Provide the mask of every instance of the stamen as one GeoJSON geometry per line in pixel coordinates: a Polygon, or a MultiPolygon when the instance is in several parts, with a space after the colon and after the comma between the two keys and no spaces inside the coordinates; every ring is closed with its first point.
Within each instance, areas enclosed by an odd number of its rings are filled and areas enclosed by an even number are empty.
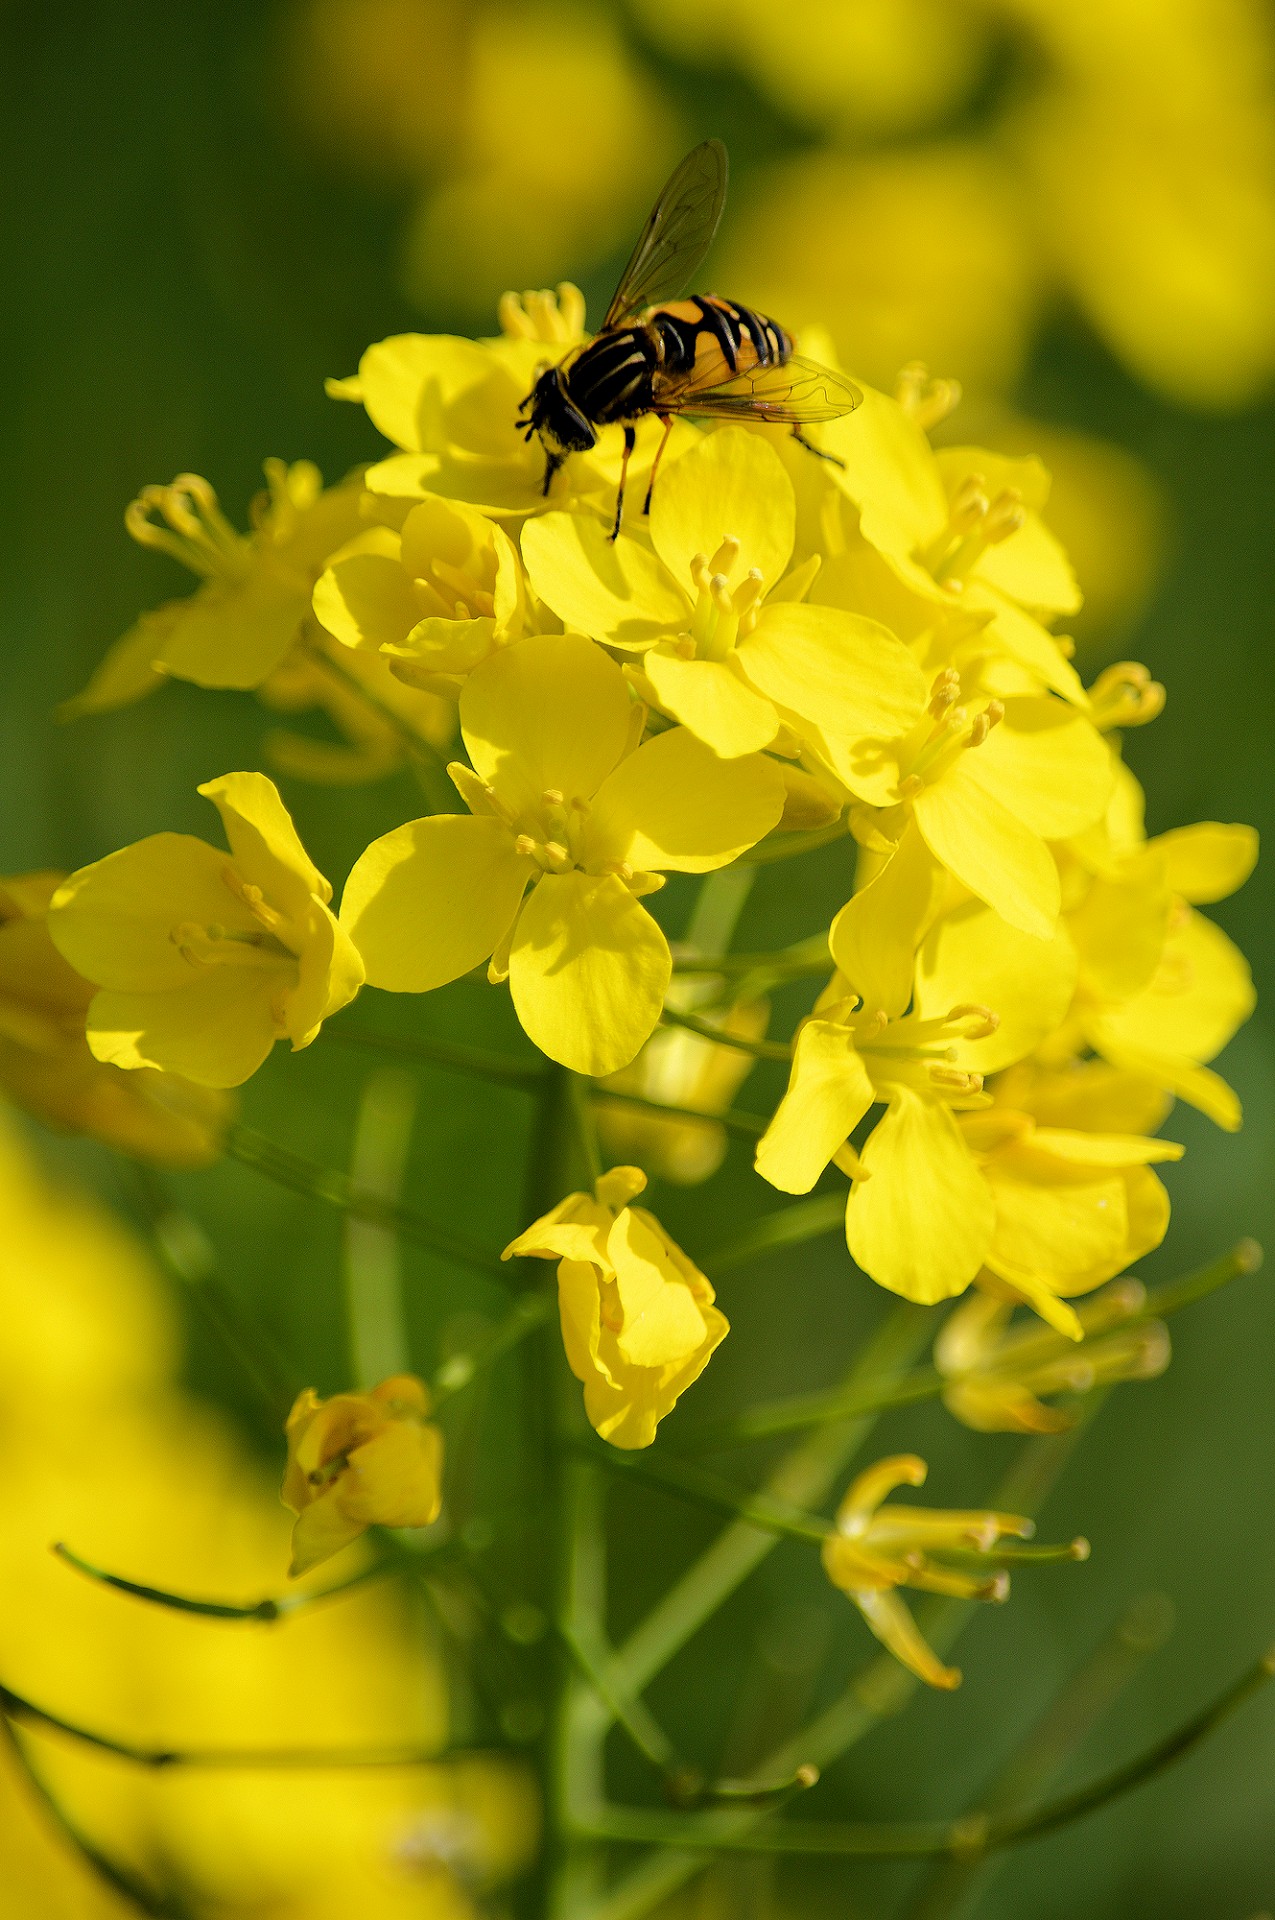
{"type": "Polygon", "coordinates": [[[1166,696],[1164,686],[1152,679],[1146,666],[1136,662],[1119,662],[1106,669],[1089,690],[1092,721],[1102,731],[1145,724],[1162,712],[1166,696]]]}
{"type": "Polygon", "coordinates": [[[708,564],[710,572],[714,574],[729,574],[738,559],[741,543],[737,536],[727,535],[708,564]]]}
{"type": "Polygon", "coordinates": [[[524,857],[534,857],[538,843],[529,834],[521,833],[515,837],[515,849],[518,854],[524,857]]]}
{"type": "Polygon", "coordinates": [[[951,1008],[947,1016],[947,1023],[973,1022],[966,1027],[963,1036],[968,1040],[975,1040],[989,1037],[998,1030],[1001,1016],[987,1006],[977,1003],[963,1003],[951,1008]]]}
{"type": "Polygon", "coordinates": [[[546,789],[542,794],[542,801],[544,805],[551,807],[562,807],[565,803],[564,791],[556,789],[546,789]]]}
{"type": "Polygon", "coordinates": [[[895,396],[900,406],[923,431],[928,431],[945,420],[960,402],[962,390],[959,382],[953,379],[931,378],[925,363],[915,360],[901,370],[896,383],[895,396]]]}

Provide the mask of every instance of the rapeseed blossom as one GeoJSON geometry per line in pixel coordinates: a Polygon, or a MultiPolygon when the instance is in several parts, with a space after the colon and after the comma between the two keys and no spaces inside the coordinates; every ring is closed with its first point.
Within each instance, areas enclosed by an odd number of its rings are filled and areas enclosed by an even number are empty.
{"type": "Polygon", "coordinates": [[[293,1530],[291,1576],[298,1577],[350,1544],[372,1525],[412,1528],[430,1526],[441,1510],[443,1443],[439,1429],[429,1421],[430,1399],[424,1384],[412,1375],[393,1376],[366,1393],[344,1393],[322,1400],[309,1388],[299,1394],[287,1419],[288,1465],[280,1498],[298,1516],[293,1530]]]}
{"type": "Polygon", "coordinates": [[[95,1058],[87,1042],[84,1023],[96,989],[57,952],[46,924],[49,903],[67,876],[45,872],[0,879],[0,1088],[5,1096],[56,1128],[89,1135],[123,1152],[164,1165],[202,1167],[217,1159],[232,1105],[225,1096],[172,1074],[145,1068],[131,1073],[95,1058]]]}
{"type": "Polygon", "coordinates": [[[362,957],[370,984],[400,992],[428,992],[490,960],[489,978],[507,980],[521,1024],[548,1056],[581,1073],[606,1074],[628,1064],[656,1026],[673,967],[667,939],[639,900],[663,884],[663,871],[706,872],[725,864],[776,826],[783,808],[783,784],[775,764],[755,754],[723,761],[686,729],[674,728],[639,744],[645,710],[633,702],[621,670],[591,640],[565,633],[529,638],[492,656],[470,676],[460,698],[461,730],[473,767],[452,769],[470,815],[435,815],[405,825],[372,844],[356,863],[344,891],[340,921],[362,957]]]}
{"type": "Polygon", "coordinates": [[[654,1440],[658,1423],[702,1372],[729,1329],[708,1281],[647,1210],[630,1204],[648,1183],[638,1167],[618,1166],[596,1180],[593,1196],[577,1191],[511,1241],[502,1258],[518,1255],[558,1260],[559,1305],[564,1346],[572,1371],[583,1384],[585,1410],[596,1432],[616,1447],[645,1448],[654,1440]]]}
{"type": "Polygon", "coordinates": [[[189,835],[157,834],[73,874],[54,892],[47,920],[53,943],[66,961],[99,989],[87,1007],[87,1038],[95,1059],[130,1068],[159,1067],[209,1087],[238,1086],[255,1072],[281,1037],[298,1049],[312,1043],[326,1017],[355,997],[363,980],[363,963],[328,906],[332,888],[310,861],[273,784],[259,773],[232,773],[199,787],[219,810],[231,849],[229,855],[189,835]]]}
{"type": "Polygon", "coordinates": [[[1028,1518],[990,1511],[952,1511],[882,1503],[897,1486],[922,1486],[927,1476],[927,1464],[913,1454],[882,1459],[852,1481],[837,1510],[835,1530],[822,1549],[823,1567],[831,1583],[853,1600],[872,1632],[903,1665],[929,1686],[950,1691],[961,1684],[961,1671],[943,1664],[925,1640],[896,1589],[903,1586],[959,1598],[1001,1602],[1009,1595],[1009,1575],[994,1566],[996,1544],[1003,1538],[1029,1538],[1035,1528],[1028,1518]]]}

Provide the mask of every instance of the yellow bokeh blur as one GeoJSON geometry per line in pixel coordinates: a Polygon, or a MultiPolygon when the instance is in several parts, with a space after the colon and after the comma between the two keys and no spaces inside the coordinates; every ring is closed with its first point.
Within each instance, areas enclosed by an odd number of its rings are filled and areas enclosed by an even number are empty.
{"type": "MultiPolygon", "coordinates": [[[[290,1526],[270,1470],[251,1456],[225,1419],[177,1385],[178,1341],[161,1280],[137,1242],[97,1206],[45,1179],[8,1125],[0,1135],[0,1310],[6,1330],[0,1349],[0,1680],[51,1713],[114,1738],[164,1748],[444,1747],[448,1733],[444,1671],[421,1608],[394,1582],[375,1583],[271,1625],[204,1620],[139,1602],[90,1582],[49,1552],[61,1540],[95,1563],[159,1587],[242,1603],[284,1588],[290,1526]]],[[[534,1812],[520,1772],[480,1756],[397,1770],[142,1769],[43,1731],[18,1733],[32,1766],[76,1829],[100,1852],[142,1883],[179,1898],[192,1915],[307,1920],[359,1914],[466,1920],[476,1892],[516,1868],[534,1843],[534,1812]]],[[[121,1910],[67,1850],[14,1765],[0,1771],[0,1839],[5,1855],[4,1912],[15,1920],[74,1920],[121,1910]]],[[[355,1548],[324,1570],[323,1585],[360,1565],[355,1548]]]]}

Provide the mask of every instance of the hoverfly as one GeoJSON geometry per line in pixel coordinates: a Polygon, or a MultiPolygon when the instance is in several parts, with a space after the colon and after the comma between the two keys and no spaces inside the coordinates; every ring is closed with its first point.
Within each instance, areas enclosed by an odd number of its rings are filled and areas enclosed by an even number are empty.
{"type": "Polygon", "coordinates": [[[611,540],[618,536],[629,460],[635,445],[635,421],[653,411],[665,429],[653,464],[644,507],[647,513],[661,457],[676,414],[790,424],[795,438],[812,453],[836,461],[803,437],[802,426],[849,414],[863,399],[859,389],[839,374],[795,354],[793,338],[775,321],[749,308],[714,295],[676,298],[708,254],[725,204],[728,154],[716,138],[697,146],[676,168],[657,200],[595,337],[543,372],[518,410],[526,441],[538,435],[547,455],[543,494],[570,453],[592,449],[603,425],[623,425],[624,449],[611,540]]]}

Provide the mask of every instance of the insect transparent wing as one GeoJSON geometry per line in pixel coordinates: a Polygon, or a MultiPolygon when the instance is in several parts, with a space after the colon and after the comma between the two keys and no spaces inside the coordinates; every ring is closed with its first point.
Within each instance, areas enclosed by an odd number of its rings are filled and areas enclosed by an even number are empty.
{"type": "Polygon", "coordinates": [[[862,393],[846,376],[800,356],[793,356],[782,364],[751,368],[717,385],[697,388],[693,380],[670,383],[671,391],[662,391],[658,378],[655,384],[655,406],[662,411],[694,414],[709,418],[752,419],[798,425],[831,420],[852,412],[862,401],[862,393]]]}
{"type": "Polygon", "coordinates": [[[722,143],[714,139],[702,143],[689,153],[670,177],[655,204],[602,323],[601,332],[619,326],[646,307],[680,293],[707,255],[723,211],[727,182],[727,153],[722,143]]]}

